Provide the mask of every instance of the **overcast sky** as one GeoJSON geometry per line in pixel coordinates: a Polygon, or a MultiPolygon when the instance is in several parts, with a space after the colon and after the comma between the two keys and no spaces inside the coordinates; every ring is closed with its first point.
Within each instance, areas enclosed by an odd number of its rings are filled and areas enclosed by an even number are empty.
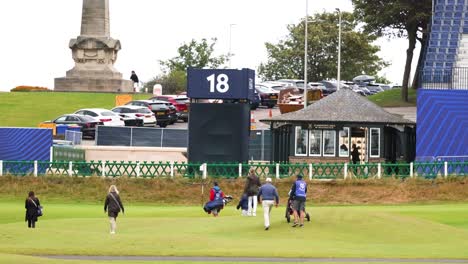
{"type": "MultiPolygon", "coordinates": [[[[115,66],[128,79],[131,70],[135,70],[143,82],[160,73],[159,61],[177,56],[177,48],[183,43],[195,39],[216,37],[218,41],[215,49],[218,54],[229,52],[229,33],[232,29],[231,51],[235,54],[231,63],[233,68],[249,68],[256,69],[259,64],[266,61],[265,42],[277,42],[287,34],[286,25],[296,23],[305,15],[305,0],[136,0],[110,0],[111,37],[121,40],[122,47],[115,66]]],[[[78,36],[80,31],[82,0],[15,0],[3,1],[0,10],[0,31],[1,35],[0,48],[0,91],[6,91],[19,85],[44,86],[52,89],[54,78],[65,76],[66,71],[72,68],[74,64],[68,44],[70,39],[78,36]]],[[[380,73],[394,83],[400,83],[404,68],[406,43],[405,39],[381,39],[377,43],[381,48],[380,56],[393,64],[380,73]]],[[[332,11],[336,8],[346,11],[352,11],[351,0],[309,0],[309,14],[326,11],[332,11]]]]}

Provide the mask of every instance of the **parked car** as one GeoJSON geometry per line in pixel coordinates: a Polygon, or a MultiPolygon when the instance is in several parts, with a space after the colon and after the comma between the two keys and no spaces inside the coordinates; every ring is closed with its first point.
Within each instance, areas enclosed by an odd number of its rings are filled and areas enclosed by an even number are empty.
{"type": "Polygon", "coordinates": [[[372,94],[376,94],[380,92],[384,91],[380,86],[376,84],[369,83],[365,86],[372,94]]]}
{"type": "Polygon", "coordinates": [[[324,84],[317,82],[309,82],[308,85],[311,89],[318,89],[322,91],[323,92],[326,88],[324,84]]]}
{"type": "Polygon", "coordinates": [[[161,96],[156,96],[149,99],[152,100],[157,100],[169,102],[176,108],[177,113],[177,117],[179,120],[183,120],[184,122],[188,122],[188,118],[189,112],[188,113],[189,98],[185,96],[167,95],[159,95],[161,96]]]}
{"type": "Polygon", "coordinates": [[[146,107],[141,106],[125,105],[126,106],[121,106],[113,108],[112,111],[120,115],[124,119],[126,126],[156,126],[157,121],[154,113],[146,107]]]}
{"type": "Polygon", "coordinates": [[[171,115],[171,111],[169,107],[167,106],[167,102],[156,100],[136,100],[128,103],[125,105],[130,105],[147,107],[150,110],[155,114],[157,122],[157,125],[164,128],[172,122],[171,115]]]}
{"type": "Polygon", "coordinates": [[[323,84],[324,85],[326,89],[324,90],[323,91],[323,95],[326,96],[327,96],[337,91],[337,86],[336,82],[328,81],[320,81],[319,83],[323,84]]]}
{"type": "Polygon", "coordinates": [[[48,121],[56,124],[59,125],[59,124],[64,125],[73,125],[71,124],[77,125],[81,127],[81,132],[83,133],[83,137],[91,137],[93,140],[95,137],[95,131],[97,126],[99,125],[103,125],[103,122],[99,121],[92,117],[83,115],[73,114],[67,114],[59,117],[52,121],[48,121]]]}
{"type": "Polygon", "coordinates": [[[125,126],[125,124],[123,120],[120,116],[113,112],[109,110],[100,108],[90,108],[88,109],[81,109],[75,112],[75,114],[83,115],[92,117],[93,118],[98,121],[102,122],[105,126],[125,126]]]}
{"type": "Polygon", "coordinates": [[[255,89],[260,96],[260,104],[269,108],[273,108],[277,103],[279,95],[279,92],[271,88],[259,84],[255,86],[255,89]]]}
{"type": "Polygon", "coordinates": [[[286,83],[271,81],[266,81],[258,84],[261,85],[268,87],[277,91],[280,91],[286,88],[287,84],[286,83]]]}
{"type": "Polygon", "coordinates": [[[251,110],[255,110],[259,107],[261,100],[260,96],[256,89],[254,89],[254,91],[250,100],[250,108],[251,110]]]}
{"type": "Polygon", "coordinates": [[[293,87],[291,88],[297,88],[304,89],[305,85],[304,82],[305,84],[304,80],[294,79],[280,79],[275,82],[284,83],[287,88],[293,87]]]}

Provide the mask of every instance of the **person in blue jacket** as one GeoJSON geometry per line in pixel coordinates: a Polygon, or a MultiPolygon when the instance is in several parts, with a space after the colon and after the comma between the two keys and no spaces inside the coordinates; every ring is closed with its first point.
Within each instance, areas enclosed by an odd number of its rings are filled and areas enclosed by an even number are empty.
{"type": "Polygon", "coordinates": [[[272,179],[270,178],[266,178],[266,183],[260,187],[259,193],[258,196],[259,200],[261,200],[264,213],[264,221],[265,231],[269,230],[270,226],[270,216],[271,210],[274,204],[277,208],[278,207],[279,201],[279,196],[276,187],[272,185],[272,179]]]}
{"type": "Polygon", "coordinates": [[[290,194],[290,198],[293,200],[293,204],[294,224],[291,226],[294,227],[298,226],[303,227],[304,223],[305,213],[305,206],[307,190],[307,183],[303,180],[303,176],[299,174],[298,176],[297,174],[297,179],[293,184],[291,188],[290,194]]]}

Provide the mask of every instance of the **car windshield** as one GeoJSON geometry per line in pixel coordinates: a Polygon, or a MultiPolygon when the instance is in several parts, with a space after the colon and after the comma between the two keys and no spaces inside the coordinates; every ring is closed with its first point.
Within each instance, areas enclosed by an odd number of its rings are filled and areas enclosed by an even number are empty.
{"type": "Polygon", "coordinates": [[[166,108],[165,104],[161,103],[152,103],[154,104],[150,104],[152,110],[159,110],[163,108],[166,108]]]}
{"type": "Polygon", "coordinates": [[[263,93],[267,93],[271,92],[270,88],[269,88],[265,86],[257,86],[255,87],[259,92],[263,93]]]}
{"type": "Polygon", "coordinates": [[[105,116],[113,116],[117,115],[113,112],[107,111],[105,111],[100,113],[102,114],[100,115],[105,116]]]}
{"type": "Polygon", "coordinates": [[[181,103],[188,103],[189,102],[188,98],[176,98],[176,100],[175,98],[176,102],[181,103]]]}

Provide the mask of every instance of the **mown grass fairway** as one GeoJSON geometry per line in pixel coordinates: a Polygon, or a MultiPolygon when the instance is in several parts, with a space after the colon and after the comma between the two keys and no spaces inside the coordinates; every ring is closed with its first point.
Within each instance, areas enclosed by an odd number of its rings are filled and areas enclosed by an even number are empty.
{"type": "Polygon", "coordinates": [[[390,206],[308,207],[313,220],[302,229],[292,228],[284,221],[284,207],[274,208],[271,231],[263,231],[262,208],[258,212],[257,217],[242,217],[232,204],[224,210],[219,218],[208,217],[200,207],[169,207],[132,204],[126,203],[127,214],[118,218],[118,233],[112,236],[108,232],[108,221],[101,204],[49,204],[44,200],[45,216],[40,219],[37,230],[27,229],[24,220],[23,202],[0,202],[2,213],[0,217],[0,254],[0,259],[9,258],[8,254],[19,255],[51,254],[56,255],[137,255],[160,256],[244,256],[267,257],[338,257],[381,258],[463,258],[468,259],[468,204],[424,205],[390,206]]]}
{"type": "MultiPolygon", "coordinates": [[[[116,94],[104,93],[85,93],[51,92],[16,92],[4,93],[0,92],[0,111],[2,114],[0,121],[0,126],[21,127],[35,127],[41,122],[53,119],[63,114],[69,114],[81,108],[103,108],[110,109],[115,107],[115,98],[116,94]]],[[[133,96],[134,99],[148,99],[152,95],[144,94],[138,94],[133,96]]]]}

